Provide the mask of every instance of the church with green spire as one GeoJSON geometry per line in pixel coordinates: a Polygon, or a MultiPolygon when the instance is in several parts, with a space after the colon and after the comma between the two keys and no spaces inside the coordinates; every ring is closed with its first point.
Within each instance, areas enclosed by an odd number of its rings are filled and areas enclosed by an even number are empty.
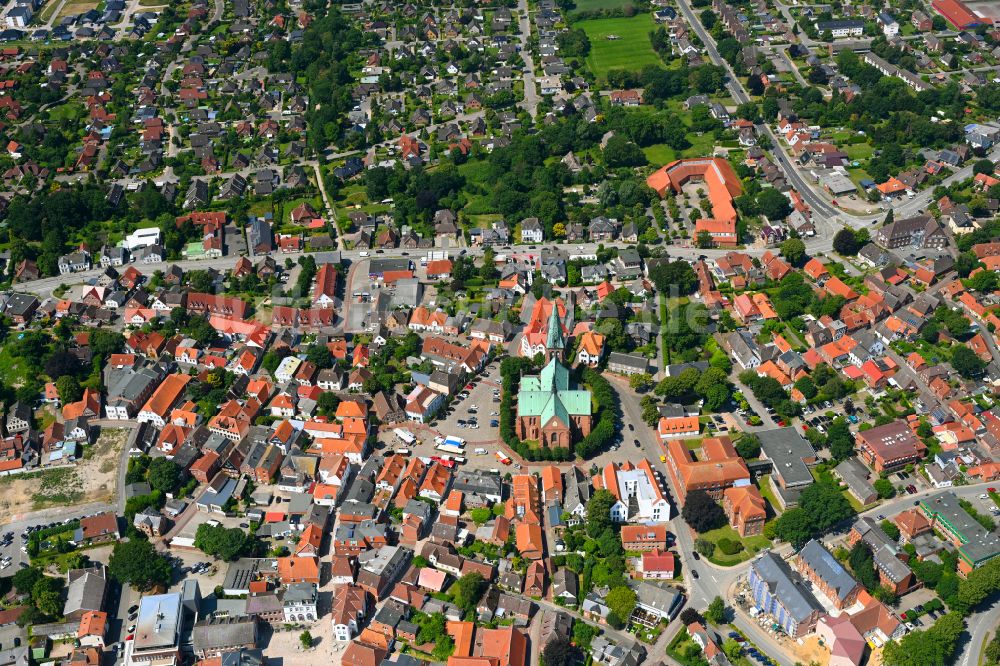
{"type": "Polygon", "coordinates": [[[548,362],[538,376],[522,378],[518,395],[516,433],[520,440],[537,440],[541,446],[553,448],[570,448],[575,440],[589,435],[592,425],[592,406],[591,393],[587,390],[573,387],[569,370],[561,361],[565,346],[557,318],[555,325],[550,322],[547,344],[548,362]]]}

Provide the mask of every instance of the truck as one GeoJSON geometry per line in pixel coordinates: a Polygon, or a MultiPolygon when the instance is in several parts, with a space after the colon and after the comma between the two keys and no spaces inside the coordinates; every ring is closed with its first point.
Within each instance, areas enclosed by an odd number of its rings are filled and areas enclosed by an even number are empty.
{"type": "Polygon", "coordinates": [[[465,452],[461,447],[448,443],[444,443],[434,448],[439,451],[450,454],[457,455],[461,455],[465,452]]]}
{"type": "Polygon", "coordinates": [[[496,453],[497,458],[503,465],[510,465],[512,462],[511,458],[501,451],[499,449],[496,453]]]}
{"type": "Polygon", "coordinates": [[[412,445],[416,442],[416,438],[414,434],[407,430],[400,428],[395,428],[393,432],[401,441],[408,445],[412,445]]]}

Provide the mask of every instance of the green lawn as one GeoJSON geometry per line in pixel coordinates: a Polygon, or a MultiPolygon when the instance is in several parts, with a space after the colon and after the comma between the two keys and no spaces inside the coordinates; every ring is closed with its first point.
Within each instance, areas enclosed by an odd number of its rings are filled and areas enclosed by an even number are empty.
{"type": "Polygon", "coordinates": [[[664,165],[676,159],[683,158],[705,157],[713,154],[715,143],[714,137],[709,133],[699,135],[689,132],[686,136],[691,146],[679,152],[665,144],[655,144],[642,148],[651,166],[658,167],[664,165]]]}
{"type": "Polygon", "coordinates": [[[865,179],[870,179],[869,175],[864,169],[858,168],[852,168],[848,170],[848,174],[851,180],[860,187],[860,182],[865,179]]]}
{"type": "Polygon", "coordinates": [[[732,555],[726,555],[717,548],[714,555],[709,558],[713,563],[723,566],[732,566],[748,560],[762,550],[770,547],[771,541],[760,535],[741,538],[734,528],[726,524],[726,526],[698,535],[699,538],[704,538],[716,543],[723,538],[741,542],[744,550],[732,555]]]}
{"type": "Polygon", "coordinates": [[[764,475],[760,477],[758,484],[758,490],[760,491],[761,495],[770,506],[774,515],[779,515],[780,513],[779,509],[780,505],[774,495],[769,483],[770,475],[764,475]]]}
{"type": "Polygon", "coordinates": [[[653,51],[648,33],[656,27],[650,14],[641,14],[630,18],[592,19],[574,24],[586,32],[591,42],[591,51],[586,60],[588,66],[597,78],[603,79],[609,70],[614,69],[640,70],[647,65],[663,65],[662,59],[653,51]],[[607,39],[613,35],[618,39],[607,39]]]}
{"type": "Polygon", "coordinates": [[[843,149],[851,160],[861,160],[870,158],[873,153],[873,148],[870,144],[864,143],[860,143],[848,145],[843,149]]]}
{"type": "Polygon", "coordinates": [[[605,9],[617,9],[633,4],[628,0],[576,0],[574,11],[584,12],[605,9]]]}
{"type": "Polygon", "coordinates": [[[651,165],[659,167],[677,159],[677,154],[675,150],[666,144],[655,144],[642,149],[651,165]]]}

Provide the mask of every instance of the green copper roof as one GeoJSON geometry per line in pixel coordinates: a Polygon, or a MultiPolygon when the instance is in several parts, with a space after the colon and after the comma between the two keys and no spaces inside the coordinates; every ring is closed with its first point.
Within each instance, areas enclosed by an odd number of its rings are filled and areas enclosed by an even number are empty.
{"type": "Polygon", "coordinates": [[[566,367],[553,358],[549,362],[542,370],[539,376],[539,390],[544,391],[555,391],[564,390],[569,388],[569,371],[566,367]]]}
{"type": "Polygon", "coordinates": [[[565,347],[565,342],[562,333],[562,324],[559,318],[558,311],[558,304],[553,300],[551,313],[549,318],[546,345],[546,349],[552,350],[553,349],[563,350],[565,347]]]}
{"type": "Polygon", "coordinates": [[[546,425],[552,418],[557,418],[568,426],[572,415],[589,415],[591,411],[591,396],[589,391],[570,389],[569,370],[553,358],[542,370],[538,377],[526,377],[522,379],[518,400],[518,415],[523,416],[539,416],[542,426],[546,425]]]}

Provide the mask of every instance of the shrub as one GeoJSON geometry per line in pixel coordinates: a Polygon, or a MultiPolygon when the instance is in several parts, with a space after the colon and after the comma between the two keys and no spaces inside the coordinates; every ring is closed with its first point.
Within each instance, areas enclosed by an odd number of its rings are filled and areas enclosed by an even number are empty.
{"type": "Polygon", "coordinates": [[[725,537],[723,537],[717,541],[717,546],[722,553],[726,555],[734,555],[740,552],[743,548],[742,543],[725,537]]]}

